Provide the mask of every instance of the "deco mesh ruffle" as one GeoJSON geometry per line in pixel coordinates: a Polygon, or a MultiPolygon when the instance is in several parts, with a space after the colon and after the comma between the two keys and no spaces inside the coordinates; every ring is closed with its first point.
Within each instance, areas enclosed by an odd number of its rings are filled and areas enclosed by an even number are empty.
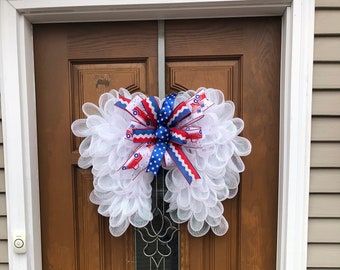
{"type": "Polygon", "coordinates": [[[251,144],[247,139],[239,136],[244,126],[243,119],[233,118],[235,108],[232,101],[225,101],[223,94],[220,90],[209,88],[200,88],[196,91],[191,90],[170,95],[163,100],[156,97],[148,97],[141,93],[132,94],[122,87],[119,91],[113,90],[100,96],[99,107],[92,103],[85,103],[82,108],[87,118],[75,120],[70,128],[77,137],[85,137],[79,147],[80,156],[78,166],[85,169],[92,167],[93,183],[94,188],[90,195],[91,202],[98,205],[98,213],[109,218],[110,231],[113,236],[121,236],[130,224],[136,227],[145,227],[153,217],[151,210],[151,183],[160,166],[167,170],[165,181],[168,190],[163,199],[170,204],[168,211],[173,221],[177,223],[188,222],[188,232],[196,238],[205,235],[210,229],[217,235],[224,235],[228,229],[228,224],[223,214],[222,200],[233,198],[237,193],[240,178],[239,173],[244,171],[245,167],[240,157],[248,155],[251,150],[251,144]]]}

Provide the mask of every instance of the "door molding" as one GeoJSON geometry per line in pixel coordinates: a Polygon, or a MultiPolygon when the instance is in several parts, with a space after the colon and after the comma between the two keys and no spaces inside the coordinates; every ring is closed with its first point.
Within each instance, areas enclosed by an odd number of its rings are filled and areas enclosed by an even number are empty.
{"type": "Polygon", "coordinates": [[[311,111],[313,46],[314,18],[314,0],[221,0],[217,1],[201,0],[115,0],[99,0],[95,2],[88,0],[69,1],[65,0],[0,0],[0,83],[3,124],[6,194],[8,229],[8,252],[10,269],[41,269],[41,251],[39,191],[35,95],[32,23],[132,20],[161,19],[199,18],[253,16],[282,16],[281,86],[280,133],[280,156],[277,249],[277,270],[306,269],[307,261],[307,236],[309,184],[311,111]],[[25,232],[27,237],[27,251],[24,255],[14,253],[12,244],[14,232],[25,232]]]}

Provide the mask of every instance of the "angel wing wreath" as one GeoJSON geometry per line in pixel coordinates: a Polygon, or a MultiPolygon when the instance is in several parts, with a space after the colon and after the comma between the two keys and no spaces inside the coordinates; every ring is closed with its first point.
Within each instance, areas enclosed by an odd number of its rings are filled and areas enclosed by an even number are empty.
{"type": "Polygon", "coordinates": [[[251,144],[246,138],[239,136],[244,127],[243,119],[234,118],[235,107],[233,101],[225,101],[223,93],[219,90],[210,88],[200,88],[196,91],[191,90],[170,95],[162,100],[155,96],[148,97],[141,93],[132,94],[122,87],[119,91],[113,90],[100,96],[98,106],[92,103],[83,104],[82,109],[87,118],[75,120],[70,128],[77,137],[85,137],[79,147],[80,156],[78,166],[85,169],[92,167],[93,183],[94,188],[90,195],[91,202],[98,205],[98,213],[109,218],[110,231],[113,236],[121,236],[130,224],[136,227],[145,227],[153,218],[151,207],[151,183],[161,166],[167,171],[165,182],[168,190],[163,199],[170,204],[168,211],[172,220],[177,223],[188,222],[188,232],[197,238],[204,235],[211,229],[217,235],[224,235],[228,229],[228,224],[223,214],[222,200],[233,198],[237,193],[241,173],[246,168],[240,157],[251,153],[251,144]]]}

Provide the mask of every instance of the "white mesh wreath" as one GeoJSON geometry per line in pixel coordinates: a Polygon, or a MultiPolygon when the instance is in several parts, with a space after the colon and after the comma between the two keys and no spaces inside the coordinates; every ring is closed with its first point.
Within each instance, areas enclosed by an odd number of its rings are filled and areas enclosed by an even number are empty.
{"type": "Polygon", "coordinates": [[[121,236],[130,224],[136,227],[144,227],[152,220],[151,203],[151,183],[160,166],[167,170],[165,181],[168,190],[163,199],[170,204],[168,211],[173,221],[177,223],[188,222],[188,230],[190,234],[197,237],[205,235],[211,229],[217,235],[224,235],[228,229],[228,224],[223,214],[224,209],[221,202],[236,195],[240,178],[239,173],[244,171],[245,167],[240,157],[248,155],[251,150],[251,144],[247,139],[239,136],[244,126],[243,119],[233,118],[235,108],[232,101],[224,101],[223,93],[219,90],[210,88],[200,88],[196,91],[191,90],[170,95],[161,101],[156,97],[148,97],[141,93],[130,94],[126,89],[121,88],[119,91],[113,90],[100,96],[99,107],[92,103],[85,103],[82,108],[87,118],[76,120],[71,127],[74,134],[79,137],[85,137],[79,147],[80,156],[78,166],[85,169],[92,167],[94,189],[90,196],[90,200],[99,206],[98,211],[101,215],[109,217],[110,231],[113,236],[121,236]]]}

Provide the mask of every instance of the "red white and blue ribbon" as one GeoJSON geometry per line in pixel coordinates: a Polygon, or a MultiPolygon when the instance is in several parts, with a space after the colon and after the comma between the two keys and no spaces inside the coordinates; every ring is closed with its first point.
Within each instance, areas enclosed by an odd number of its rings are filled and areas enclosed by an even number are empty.
{"type": "Polygon", "coordinates": [[[202,129],[198,126],[189,126],[203,117],[203,111],[209,107],[209,103],[206,98],[204,93],[198,93],[191,99],[186,102],[182,102],[176,106],[174,105],[177,94],[173,93],[166,97],[160,109],[156,98],[152,96],[147,98],[135,97],[132,101],[120,96],[115,105],[125,110],[134,117],[134,121],[132,121],[130,127],[126,132],[126,138],[131,140],[136,143],[141,143],[145,145],[138,146],[131,157],[126,161],[122,167],[123,170],[136,168],[144,158],[149,158],[148,163],[146,168],[146,172],[151,172],[156,176],[161,166],[166,152],[183,175],[189,184],[200,178],[200,176],[190,161],[182,150],[182,146],[186,144],[187,140],[196,141],[202,138],[202,129]],[[148,151],[143,150],[143,147],[147,147],[148,151]],[[149,152],[152,147],[152,153],[149,152]]]}

